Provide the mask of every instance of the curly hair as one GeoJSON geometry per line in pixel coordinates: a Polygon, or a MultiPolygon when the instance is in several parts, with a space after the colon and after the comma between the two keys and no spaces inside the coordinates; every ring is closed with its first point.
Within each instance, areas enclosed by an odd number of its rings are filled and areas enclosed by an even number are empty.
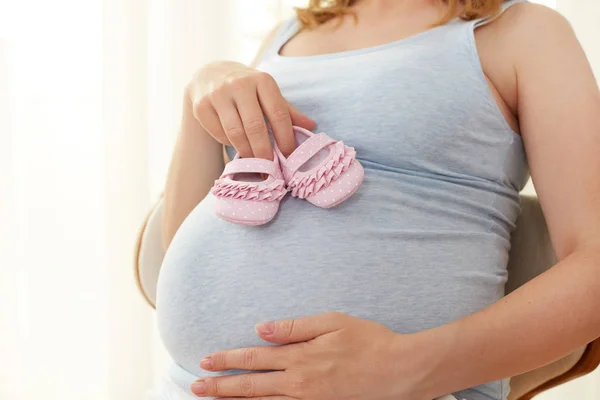
{"type": "MultiPolygon", "coordinates": [[[[309,5],[305,8],[296,8],[297,17],[304,28],[312,29],[332,19],[340,17],[348,14],[353,15],[352,7],[358,0],[309,0],[309,5]]],[[[466,20],[471,20],[488,16],[492,16],[500,10],[502,3],[509,0],[440,0],[440,7],[444,12],[443,16],[437,21],[436,25],[443,25],[457,16],[466,20]]]]}

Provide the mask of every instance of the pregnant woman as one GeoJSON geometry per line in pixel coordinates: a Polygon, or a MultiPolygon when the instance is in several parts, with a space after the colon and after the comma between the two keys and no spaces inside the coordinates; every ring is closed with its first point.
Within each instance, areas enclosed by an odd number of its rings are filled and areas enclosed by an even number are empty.
{"type": "Polygon", "coordinates": [[[165,242],[168,248],[159,279],[157,309],[161,337],[174,362],[159,399],[189,399],[208,397],[283,400],[429,400],[442,397],[472,400],[506,400],[509,389],[507,378],[549,363],[600,336],[600,102],[600,93],[588,62],[567,21],[551,9],[521,1],[479,0],[342,0],[323,2],[313,0],[269,37],[252,68],[233,62],[215,62],[200,69],[185,90],[182,122],[165,191],[165,242]],[[337,207],[325,210],[297,197],[285,196],[274,220],[262,226],[239,225],[218,218],[210,189],[236,151],[243,158],[273,159],[274,142],[286,157],[297,145],[292,126],[324,133],[355,148],[358,162],[364,167],[364,182],[355,194],[337,207]],[[531,172],[559,261],[553,269],[504,298],[510,235],[520,210],[519,195],[531,172]]]}

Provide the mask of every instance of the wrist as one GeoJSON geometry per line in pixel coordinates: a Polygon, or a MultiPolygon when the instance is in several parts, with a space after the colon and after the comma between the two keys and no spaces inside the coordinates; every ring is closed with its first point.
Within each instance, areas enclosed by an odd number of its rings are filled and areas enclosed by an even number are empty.
{"type": "MultiPolygon", "coordinates": [[[[409,381],[408,391],[411,395],[411,398],[429,400],[449,394],[454,388],[454,384],[446,379],[453,374],[448,369],[453,363],[447,361],[452,360],[452,350],[456,344],[456,326],[451,324],[421,332],[407,335],[397,335],[394,345],[393,354],[395,354],[395,360],[406,360],[398,371],[398,374],[393,381],[404,386],[409,381]]],[[[408,388],[399,388],[400,392],[408,388]]]]}

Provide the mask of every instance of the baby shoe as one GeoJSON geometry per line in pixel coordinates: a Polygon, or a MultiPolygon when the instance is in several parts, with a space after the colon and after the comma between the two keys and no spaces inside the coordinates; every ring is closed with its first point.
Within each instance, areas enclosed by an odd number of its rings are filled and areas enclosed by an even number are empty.
{"type": "Polygon", "coordinates": [[[364,176],[363,166],[357,161],[355,149],[347,146],[341,141],[336,141],[323,133],[315,134],[301,127],[293,127],[298,148],[286,159],[276,145],[275,151],[279,159],[284,178],[292,195],[299,198],[307,200],[318,207],[331,208],[341,203],[353,195],[362,183],[364,176]]]}
{"type": "Polygon", "coordinates": [[[280,167],[278,157],[274,155],[274,161],[255,158],[241,158],[237,154],[234,159],[226,165],[223,173],[220,178],[216,180],[211,192],[216,198],[215,203],[216,214],[223,219],[230,222],[247,225],[260,225],[265,224],[272,220],[278,211],[280,202],[287,193],[285,182],[280,167]],[[261,174],[266,175],[266,179],[262,179],[261,174]]]}

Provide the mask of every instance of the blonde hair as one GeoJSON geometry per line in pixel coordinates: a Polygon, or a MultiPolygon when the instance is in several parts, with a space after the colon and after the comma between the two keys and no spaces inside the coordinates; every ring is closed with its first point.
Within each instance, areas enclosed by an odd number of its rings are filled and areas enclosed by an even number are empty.
{"type": "MultiPolygon", "coordinates": [[[[340,17],[349,14],[353,15],[352,7],[358,0],[310,0],[307,8],[296,8],[297,17],[304,28],[312,29],[332,19],[340,17]]],[[[502,3],[509,0],[440,0],[440,9],[445,10],[443,16],[437,21],[435,25],[443,25],[458,16],[463,19],[467,20],[471,20],[494,15],[500,10],[502,3]]]]}

